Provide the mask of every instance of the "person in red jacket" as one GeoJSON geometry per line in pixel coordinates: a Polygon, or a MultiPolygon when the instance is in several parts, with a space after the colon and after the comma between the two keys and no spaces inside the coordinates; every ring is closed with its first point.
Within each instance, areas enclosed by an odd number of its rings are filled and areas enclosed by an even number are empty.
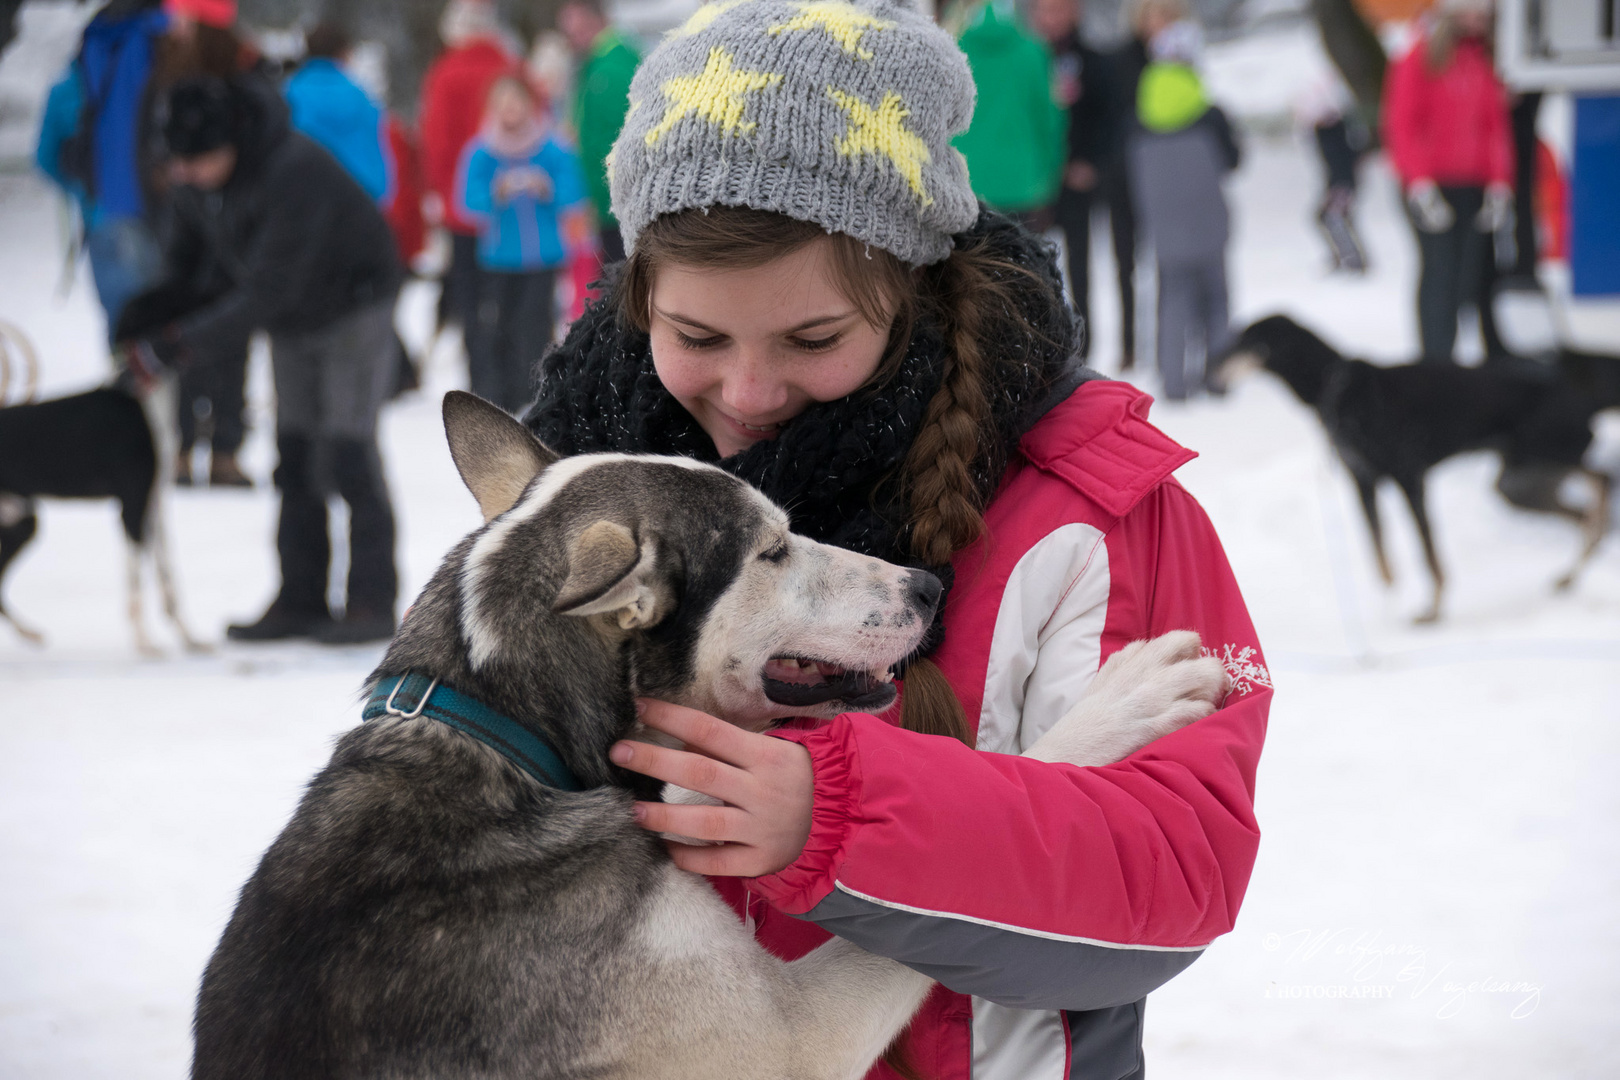
{"type": "Polygon", "coordinates": [[[450,0],[440,21],[440,34],[446,47],[424,75],[420,119],[422,172],[439,220],[451,235],[451,262],[444,276],[438,311],[438,325],[458,322],[464,329],[472,324],[478,293],[477,237],[479,226],[456,206],[455,190],[462,154],[478,132],[489,90],[498,77],[514,71],[517,61],[502,32],[491,0],[450,0]]]}
{"type": "MultiPolygon", "coordinates": [[[[1209,519],[1171,474],[1192,456],[1146,421],[1150,398],[1085,369],[1051,248],[975,200],[950,141],[972,114],[972,76],[951,39],[908,4],[884,3],[852,39],[811,21],[783,28],[760,5],[709,5],[642,62],[611,174],[613,208],[628,241],[629,259],[544,362],[540,394],[524,422],[558,453],[665,453],[715,462],[788,508],[796,533],[933,572],[948,588],[935,625],[903,669],[897,707],[756,733],[668,703],[643,702],[643,721],[684,741],[686,751],[624,741],[610,751],[616,764],[717,798],[724,806],[637,804],[642,825],[713,843],[670,846],[677,867],[707,875],[768,951],[791,961],[836,934],[940,982],[874,1079],[915,1073],[938,1080],[1141,1077],[1144,999],[1233,927],[1258,848],[1253,786],[1273,688],[1252,624],[1209,519]],[[1100,665],[1127,643],[1178,629],[1196,630],[1233,680],[1220,709],[1113,764],[1085,768],[1016,756],[1083,700],[1100,665]],[[729,108],[691,108],[685,89],[719,68],[728,73],[729,108]],[[852,135],[883,123],[886,138],[852,135]]],[[[770,677],[817,687],[821,669],[781,660],[770,677]]]]}
{"type": "Polygon", "coordinates": [[[1417,313],[1425,361],[1453,362],[1459,311],[1474,304],[1487,319],[1489,298],[1483,294],[1489,260],[1494,259],[1493,235],[1512,226],[1514,159],[1506,93],[1495,71],[1489,34],[1492,26],[1492,0],[1443,0],[1437,15],[1427,23],[1408,52],[1389,67],[1384,98],[1384,140],[1401,183],[1420,247],[1421,267],[1417,313]]]}

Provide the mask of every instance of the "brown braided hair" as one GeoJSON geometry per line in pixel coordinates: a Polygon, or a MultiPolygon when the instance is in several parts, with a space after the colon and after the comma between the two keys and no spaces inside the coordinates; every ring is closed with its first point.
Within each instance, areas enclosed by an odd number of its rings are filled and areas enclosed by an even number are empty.
{"type": "MultiPolygon", "coordinates": [[[[649,329],[652,289],[659,266],[674,265],[704,269],[743,269],[764,265],[819,240],[826,240],[834,283],[873,327],[888,329],[888,345],[866,388],[880,391],[897,373],[919,319],[940,328],[947,348],[942,383],[930,403],[896,480],[908,508],[907,547],[921,561],[940,567],[984,533],[982,476],[1000,474],[1002,448],[989,434],[989,387],[994,376],[995,336],[1006,329],[1009,318],[1032,338],[1042,337],[1021,314],[1014,287],[1050,287],[1025,267],[988,253],[982,241],[957,248],[944,262],[914,270],[890,253],[810,223],[751,208],[717,206],[662,216],[642,230],[626,263],[619,293],[622,316],[643,333],[649,329]]],[[[958,699],[936,663],[920,657],[906,667],[900,722],[905,729],[953,737],[973,746],[975,733],[958,699]]]]}

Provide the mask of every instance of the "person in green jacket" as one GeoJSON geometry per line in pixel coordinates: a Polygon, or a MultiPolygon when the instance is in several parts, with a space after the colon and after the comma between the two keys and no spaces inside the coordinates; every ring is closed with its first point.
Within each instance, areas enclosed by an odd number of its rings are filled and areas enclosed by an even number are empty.
{"type": "Polygon", "coordinates": [[[1042,231],[1049,222],[1042,220],[1057,197],[1066,156],[1066,111],[1054,98],[1051,52],[1043,42],[1019,24],[1011,0],[991,0],[971,11],[957,43],[968,59],[979,94],[970,127],[953,141],[967,160],[972,191],[993,208],[1019,218],[1028,226],[1042,231]]]}
{"type": "Polygon", "coordinates": [[[557,24],[579,61],[573,116],[589,197],[595,209],[604,263],[623,261],[626,252],[617,222],[611,213],[606,160],[628,112],[630,84],[641,58],[634,42],[607,21],[600,0],[570,0],[558,11],[557,24]]]}

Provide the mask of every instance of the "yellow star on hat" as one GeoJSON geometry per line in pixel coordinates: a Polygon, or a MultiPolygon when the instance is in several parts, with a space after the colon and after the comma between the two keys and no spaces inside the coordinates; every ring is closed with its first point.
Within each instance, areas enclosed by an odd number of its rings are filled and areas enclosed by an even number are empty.
{"type": "Polygon", "coordinates": [[[878,154],[887,157],[926,207],[933,203],[922,182],[922,167],[931,161],[931,154],[925,142],[916,133],[905,127],[903,121],[910,113],[897,92],[889,91],[875,109],[859,98],[829,86],[826,93],[848,114],[850,127],[846,135],[836,146],[840,154],[851,157],[863,153],[878,154]]]}
{"type": "Polygon", "coordinates": [[[668,100],[664,117],[645,136],[645,145],[652,146],[687,115],[696,115],[717,126],[723,134],[749,134],[757,125],[741,120],[745,107],[744,94],[774,86],[782,80],[781,74],[736,70],[733,66],[733,56],[720,47],[710,49],[704,70],[696,75],[674,77],[664,82],[660,89],[668,100]]]}
{"type": "Polygon", "coordinates": [[[896,23],[874,17],[841,0],[809,0],[795,5],[800,13],[788,21],[771,26],[767,32],[773,36],[792,31],[822,29],[839,43],[844,52],[869,61],[875,54],[859,46],[862,35],[869,30],[893,29],[896,23]]]}

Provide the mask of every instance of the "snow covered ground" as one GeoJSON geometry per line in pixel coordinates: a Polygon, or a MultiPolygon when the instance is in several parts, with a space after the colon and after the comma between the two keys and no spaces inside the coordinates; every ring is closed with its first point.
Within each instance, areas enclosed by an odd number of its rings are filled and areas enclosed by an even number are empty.
{"type": "MultiPolygon", "coordinates": [[[[1457,458],[1433,474],[1431,506],[1451,581],[1443,625],[1412,628],[1425,588],[1414,530],[1391,496],[1387,514],[1398,587],[1378,586],[1350,486],[1309,413],[1279,384],[1259,376],[1224,401],[1155,407],[1155,420],[1202,455],[1178,474],[1212,514],[1250,603],[1278,691],[1257,797],[1265,841],[1237,930],[1151,1000],[1146,1050],[1155,1077],[1425,1079],[1620,1076],[1620,1030],[1612,971],[1620,936],[1620,541],[1610,540],[1574,593],[1550,592],[1578,546],[1573,527],[1508,509],[1491,491],[1491,458],[1457,458]]],[[[124,615],[123,548],[112,507],[55,503],[44,507],[41,535],[8,574],[7,605],[50,635],[48,649],[31,649],[0,625],[0,1078],[156,1080],[185,1074],[194,985],[241,885],[340,732],[357,722],[356,691],[378,650],[222,646],[210,656],[171,655],[155,662],[135,656],[124,615]]],[[[1363,279],[1329,278],[1309,217],[1317,172],[1298,146],[1257,144],[1235,184],[1234,308],[1239,321],[1285,309],[1353,352],[1395,362],[1414,354],[1412,245],[1385,172],[1370,170],[1363,224],[1375,271],[1363,279]]],[[[255,432],[245,455],[255,492],[175,492],[168,512],[187,616],[215,642],[227,620],[256,614],[274,589],[267,386],[262,355],[253,374],[255,432]]],[[[0,176],[0,318],[21,324],[42,348],[48,394],[90,386],[105,376],[100,320],[84,273],[66,299],[55,294],[60,259],[52,195],[31,176],[0,176]]],[[[382,437],[400,514],[405,594],[410,596],[477,515],[447,456],[437,421],[437,396],[461,380],[450,348],[433,357],[426,390],[387,412],[382,437]]],[[[1117,314],[1100,240],[1094,269],[1099,367],[1117,367],[1117,314]]],[[[432,296],[420,289],[404,305],[405,331],[420,341],[432,296]]]]}

